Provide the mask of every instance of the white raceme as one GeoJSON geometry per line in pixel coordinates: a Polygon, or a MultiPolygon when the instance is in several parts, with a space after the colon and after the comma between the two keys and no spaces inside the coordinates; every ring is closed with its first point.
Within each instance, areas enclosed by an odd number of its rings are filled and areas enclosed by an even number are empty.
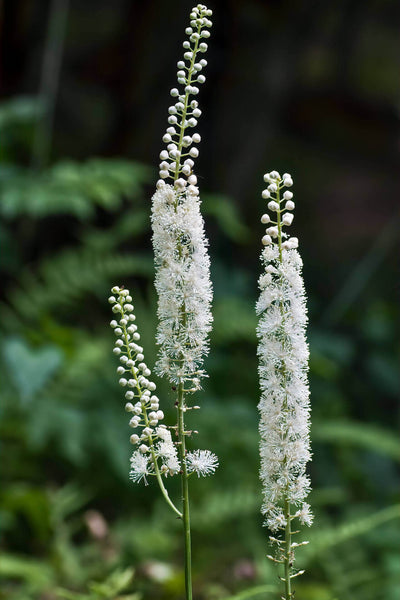
{"type": "Polygon", "coordinates": [[[134,322],[136,318],[133,312],[132,298],[128,290],[116,286],[111,289],[113,294],[109,299],[113,311],[117,316],[118,320],[112,320],[110,324],[117,338],[113,352],[118,356],[121,364],[117,369],[120,386],[127,389],[125,393],[125,410],[133,415],[129,422],[130,427],[139,431],[130,436],[131,443],[139,448],[133,452],[130,462],[130,477],[134,482],[147,481],[146,476],[155,475],[157,468],[164,476],[178,474],[180,467],[176,448],[173,443],[170,431],[161,422],[164,418],[164,413],[159,407],[159,399],[154,393],[156,386],[149,378],[151,372],[144,361],[143,347],[138,344],[140,337],[137,326],[134,322]],[[158,460],[161,465],[159,469],[158,460]]]}
{"type": "Polygon", "coordinates": [[[261,476],[264,500],[262,509],[267,525],[273,532],[287,527],[288,521],[297,518],[304,524],[310,525],[312,521],[310,507],[305,501],[310,489],[310,482],[305,468],[310,458],[309,423],[310,404],[307,378],[309,353],[306,338],[307,313],[303,280],[301,275],[302,261],[297,249],[298,239],[287,236],[284,227],[290,226],[293,220],[293,214],[282,211],[294,209],[291,192],[285,191],[282,199],[281,190],[293,184],[292,178],[287,173],[282,177],[275,171],[264,176],[268,185],[268,198],[274,196],[268,205],[273,215],[263,215],[261,222],[271,224],[262,240],[264,247],[261,258],[265,270],[259,279],[260,294],[256,308],[259,319],[257,330],[261,399],[259,404],[260,420],[260,434],[261,476]]]}
{"type": "Polygon", "coordinates": [[[208,334],[211,329],[212,317],[211,311],[212,289],[209,271],[209,259],[203,221],[200,211],[199,197],[188,191],[179,196],[171,185],[162,185],[153,196],[152,219],[156,272],[155,284],[158,295],[158,312],[159,324],[157,332],[157,342],[160,348],[156,369],[158,374],[167,376],[172,383],[191,380],[193,389],[198,389],[200,379],[204,374],[202,367],[203,356],[208,353],[208,334]]]}
{"type": "Polygon", "coordinates": [[[160,178],[157,183],[157,190],[152,199],[152,220],[156,273],[155,284],[158,295],[158,318],[157,343],[160,349],[156,369],[158,374],[165,376],[174,384],[190,381],[190,392],[200,388],[200,380],[204,373],[202,368],[203,358],[208,352],[208,337],[212,321],[211,309],[212,291],[209,271],[208,242],[205,236],[203,219],[200,212],[199,192],[194,167],[194,161],[199,153],[197,146],[201,140],[200,134],[193,132],[201,113],[196,97],[199,91],[198,85],[205,82],[205,76],[201,73],[207,64],[204,54],[208,48],[204,40],[209,38],[212,11],[202,4],[198,4],[190,13],[190,26],[185,29],[188,39],[183,42],[184,53],[183,60],[178,61],[177,79],[179,88],[172,88],[170,94],[174,100],[168,111],[168,128],[162,139],[167,146],[160,154],[160,178]]]}

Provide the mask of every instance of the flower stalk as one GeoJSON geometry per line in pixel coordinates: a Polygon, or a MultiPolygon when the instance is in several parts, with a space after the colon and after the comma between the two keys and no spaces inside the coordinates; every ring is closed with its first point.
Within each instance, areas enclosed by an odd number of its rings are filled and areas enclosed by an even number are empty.
{"type": "MultiPolygon", "coordinates": [[[[157,338],[160,350],[156,368],[159,374],[167,377],[177,391],[177,427],[179,454],[181,466],[181,481],[185,566],[185,587],[187,600],[192,600],[192,579],[188,457],[186,446],[185,414],[188,409],[184,391],[194,392],[200,388],[200,380],[205,374],[201,368],[204,354],[208,352],[208,334],[211,328],[212,318],[210,308],[212,292],[209,274],[209,261],[197,185],[197,178],[193,172],[194,160],[200,154],[196,146],[201,140],[199,133],[188,134],[188,129],[196,127],[201,111],[195,98],[199,91],[197,84],[203,84],[206,78],[200,73],[208,62],[203,58],[199,60],[198,55],[207,51],[207,44],[201,40],[210,37],[209,28],[212,24],[209,18],[213,12],[200,3],[190,14],[190,26],[186,30],[189,39],[184,42],[184,60],[178,62],[178,84],[183,87],[183,93],[174,87],[170,93],[177,101],[169,107],[168,128],[162,140],[168,145],[160,154],[160,178],[157,184],[157,191],[153,198],[152,218],[156,271],[155,283],[159,298],[158,307],[159,324],[157,338]]],[[[214,460],[211,473],[217,464],[214,460]]]]}

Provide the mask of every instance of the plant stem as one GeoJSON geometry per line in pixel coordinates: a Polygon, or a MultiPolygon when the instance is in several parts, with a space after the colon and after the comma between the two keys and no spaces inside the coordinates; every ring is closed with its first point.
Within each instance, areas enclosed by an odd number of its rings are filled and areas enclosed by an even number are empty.
{"type": "MultiPolygon", "coordinates": [[[[181,380],[178,386],[178,398],[177,407],[178,415],[177,419],[179,444],[179,452],[181,464],[182,513],[183,517],[185,563],[185,580],[186,600],[192,600],[192,580],[191,547],[190,512],[189,499],[188,477],[186,461],[186,450],[185,435],[184,412],[185,405],[184,392],[184,384],[181,380]]],[[[189,91],[185,91],[184,105],[180,127],[179,140],[177,145],[179,154],[176,162],[176,166],[174,174],[174,182],[178,179],[181,167],[181,162],[183,146],[183,141],[189,104],[189,91]]],[[[188,70],[188,76],[186,86],[190,86],[192,82],[193,70],[197,55],[200,37],[195,42],[192,56],[188,70]]],[[[182,325],[186,326],[186,314],[185,307],[182,308],[182,325]]],[[[180,258],[182,249],[178,240],[178,250],[180,258]]],[[[177,195],[175,206],[175,211],[177,209],[179,198],[177,195]]],[[[199,35],[201,31],[201,24],[196,30],[199,35]]]]}
{"type": "Polygon", "coordinates": [[[185,563],[185,580],[186,600],[192,600],[192,579],[191,556],[191,542],[190,519],[189,494],[188,483],[188,476],[186,462],[185,428],[184,421],[184,411],[185,403],[183,387],[183,381],[178,386],[178,427],[179,449],[181,464],[182,503],[184,539],[185,563]]]}
{"type": "MultiPolygon", "coordinates": [[[[184,108],[182,113],[182,117],[180,125],[180,130],[178,146],[179,156],[176,162],[176,166],[174,174],[174,181],[176,181],[179,176],[180,169],[181,165],[180,165],[182,149],[182,143],[184,135],[185,129],[185,124],[188,110],[189,100],[189,91],[185,92],[184,108]]],[[[198,51],[199,40],[197,39],[194,46],[193,50],[193,54],[188,70],[188,76],[186,86],[190,86],[192,82],[194,64],[195,64],[198,51]]],[[[201,27],[199,24],[197,31],[199,35],[201,31],[201,27]]]]}
{"type": "MultiPolygon", "coordinates": [[[[292,600],[291,583],[291,521],[290,502],[286,497],[284,507],[286,521],[285,532],[285,548],[283,560],[284,560],[284,572],[285,594],[285,600],[292,600]]],[[[279,256],[279,261],[282,266],[282,226],[280,200],[280,191],[279,185],[276,196],[279,207],[277,214],[278,240],[279,256]]],[[[280,309],[282,320],[284,319],[284,307],[281,299],[280,304],[280,309]]],[[[283,375],[286,383],[286,370],[283,366],[283,375]]],[[[284,410],[287,410],[287,397],[284,403],[284,410]]],[[[282,287],[282,274],[280,280],[282,287]]]]}
{"type": "Polygon", "coordinates": [[[40,169],[47,165],[50,154],[53,131],[55,105],[58,90],[66,27],[68,15],[69,4],[69,0],[52,0],[50,7],[50,12],[47,36],[42,67],[39,96],[44,106],[44,113],[37,120],[34,136],[32,155],[32,167],[40,169]]]}
{"type": "Polygon", "coordinates": [[[285,503],[285,515],[286,519],[285,536],[284,568],[285,590],[285,600],[292,600],[291,583],[291,541],[291,520],[290,503],[286,498],[285,503]]]}

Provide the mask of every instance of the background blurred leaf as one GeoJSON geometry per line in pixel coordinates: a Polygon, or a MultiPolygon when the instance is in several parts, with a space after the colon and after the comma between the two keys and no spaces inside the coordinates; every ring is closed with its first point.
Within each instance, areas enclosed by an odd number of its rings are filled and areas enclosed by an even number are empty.
{"type": "Polygon", "coordinates": [[[82,164],[71,161],[63,161],[43,172],[20,169],[11,169],[3,168],[0,172],[0,212],[8,219],[23,215],[28,215],[36,219],[56,214],[70,214],[81,220],[93,216],[96,206],[113,211],[121,206],[123,198],[137,195],[145,183],[149,181],[152,171],[149,167],[133,162],[114,159],[106,159],[94,158],[82,164]]]}
{"type": "Polygon", "coordinates": [[[318,422],[313,425],[313,439],[316,441],[330,442],[342,446],[356,446],[384,454],[397,461],[400,461],[400,439],[388,430],[364,423],[350,422],[338,422],[330,421],[325,423],[318,422]]]}
{"type": "Polygon", "coordinates": [[[346,523],[340,524],[328,529],[318,528],[320,529],[311,529],[307,537],[311,543],[303,549],[304,554],[308,556],[322,552],[326,549],[346,541],[353,537],[366,534],[371,530],[389,521],[400,519],[400,504],[397,504],[360,518],[352,518],[346,523]]]}
{"type": "Polygon", "coordinates": [[[214,194],[206,194],[202,197],[203,203],[203,210],[204,214],[214,217],[217,222],[219,227],[225,234],[229,238],[238,243],[244,243],[249,239],[250,231],[244,223],[231,199],[227,198],[226,196],[214,194]]]}
{"type": "Polygon", "coordinates": [[[8,127],[13,129],[20,124],[30,123],[36,120],[39,116],[43,114],[44,107],[39,97],[35,96],[19,96],[2,102],[0,105],[0,130],[6,130],[8,127]]]}
{"type": "Polygon", "coordinates": [[[59,368],[62,363],[62,354],[58,348],[54,346],[45,346],[36,349],[28,346],[21,338],[9,338],[3,341],[3,354],[11,377],[20,395],[21,399],[25,402],[31,401],[43,388],[50,379],[59,368]]]}
{"type": "Polygon", "coordinates": [[[54,575],[51,567],[42,561],[36,560],[22,556],[21,557],[14,555],[3,554],[0,557],[0,575],[3,579],[3,583],[7,579],[23,580],[26,584],[26,593],[30,594],[31,592],[42,593],[54,580],[54,575]]]}

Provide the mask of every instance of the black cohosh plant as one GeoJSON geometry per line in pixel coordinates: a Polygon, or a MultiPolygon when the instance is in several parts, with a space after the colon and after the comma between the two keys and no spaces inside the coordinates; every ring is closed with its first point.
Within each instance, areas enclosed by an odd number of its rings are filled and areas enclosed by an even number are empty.
{"type": "MultiPolygon", "coordinates": [[[[211,11],[200,3],[191,12],[183,59],[178,62],[177,80],[179,87],[171,90],[173,102],[168,111],[168,127],[163,137],[166,147],[160,153],[159,178],[152,202],[151,216],[156,273],[155,285],[158,296],[158,325],[156,339],[159,349],[155,370],[157,375],[168,379],[175,394],[176,422],[173,426],[165,424],[162,402],[156,394],[156,386],[145,360],[129,290],[115,286],[109,299],[116,317],[110,322],[117,338],[114,351],[121,363],[118,367],[119,383],[125,389],[126,411],[131,414],[129,425],[134,429],[129,441],[135,446],[131,459],[130,479],[147,484],[151,477],[155,478],[168,505],[182,521],[184,538],[186,600],[192,600],[191,540],[189,496],[189,479],[191,475],[206,476],[214,473],[218,465],[218,458],[209,450],[187,451],[187,437],[193,434],[185,426],[186,411],[201,408],[191,402],[192,395],[201,389],[201,380],[205,375],[203,360],[209,349],[208,338],[212,325],[210,266],[196,177],[194,170],[200,136],[195,130],[201,112],[197,99],[200,84],[205,82],[203,71],[208,62],[202,56],[207,50],[211,11]],[[178,502],[171,499],[167,488],[168,478],[179,475],[181,479],[181,497],[178,502]]],[[[312,520],[309,506],[305,501],[310,485],[305,469],[310,456],[309,443],[309,396],[307,380],[308,349],[305,336],[306,308],[297,238],[287,236],[286,229],[293,222],[292,177],[273,171],[263,176],[268,185],[263,194],[271,214],[263,214],[261,221],[268,226],[262,241],[265,247],[262,254],[264,271],[259,280],[261,294],[256,308],[260,318],[258,326],[261,398],[260,404],[261,474],[264,496],[263,513],[277,551],[270,559],[283,566],[284,600],[293,600],[292,580],[303,572],[293,569],[294,549],[303,543],[292,542],[294,520],[310,525],[312,520]]]]}

